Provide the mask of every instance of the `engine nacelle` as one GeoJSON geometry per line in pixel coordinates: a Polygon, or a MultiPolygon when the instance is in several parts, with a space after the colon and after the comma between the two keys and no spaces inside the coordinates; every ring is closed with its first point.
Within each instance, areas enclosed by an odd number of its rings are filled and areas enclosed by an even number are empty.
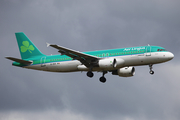
{"type": "Polygon", "coordinates": [[[113,64],[114,58],[106,58],[98,61],[100,62],[98,64],[100,68],[113,68],[113,64]]]}
{"type": "Polygon", "coordinates": [[[124,63],[124,60],[120,58],[115,58],[117,59],[114,59],[113,63],[113,67],[116,68],[118,68],[123,67],[124,63]]]}
{"type": "Polygon", "coordinates": [[[121,67],[124,65],[124,60],[119,58],[118,59],[114,58],[106,58],[98,61],[100,62],[98,63],[100,68],[115,68],[118,67],[116,68],[121,67]]]}
{"type": "Polygon", "coordinates": [[[113,75],[119,75],[121,77],[130,77],[135,75],[135,68],[133,67],[123,67],[125,68],[121,68],[117,70],[112,72],[113,75]]]}

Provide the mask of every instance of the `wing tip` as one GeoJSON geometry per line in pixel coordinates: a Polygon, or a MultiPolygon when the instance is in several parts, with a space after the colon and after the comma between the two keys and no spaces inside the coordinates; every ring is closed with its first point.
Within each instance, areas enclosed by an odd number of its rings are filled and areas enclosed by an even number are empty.
{"type": "Polygon", "coordinates": [[[52,45],[46,42],[48,48],[50,45],[52,45]]]}

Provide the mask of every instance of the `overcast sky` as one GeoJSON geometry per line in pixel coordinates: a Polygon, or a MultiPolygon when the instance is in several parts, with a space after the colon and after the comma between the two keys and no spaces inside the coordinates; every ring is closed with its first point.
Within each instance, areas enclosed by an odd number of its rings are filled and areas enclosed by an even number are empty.
{"type": "Polygon", "coordinates": [[[50,120],[118,120],[180,120],[180,76],[179,72],[180,64],[180,1],[178,0],[32,0],[28,1],[20,0],[1,0],[0,3],[0,68],[0,120],[31,120],[33,119],[50,120]],[[106,74],[107,82],[104,84],[99,82],[99,78],[102,74],[97,72],[93,78],[86,77],[86,72],[66,73],[52,73],[25,69],[12,66],[12,62],[3,57],[10,56],[20,58],[19,52],[14,32],[24,32],[45,55],[58,54],[58,50],[46,46],[46,42],[53,43],[80,51],[87,51],[118,48],[125,47],[141,46],[150,44],[164,47],[175,55],[174,59],[166,63],[155,65],[153,66],[155,73],[153,76],[149,74],[149,66],[136,67],[136,73],[134,77],[126,78],[106,74]]]}

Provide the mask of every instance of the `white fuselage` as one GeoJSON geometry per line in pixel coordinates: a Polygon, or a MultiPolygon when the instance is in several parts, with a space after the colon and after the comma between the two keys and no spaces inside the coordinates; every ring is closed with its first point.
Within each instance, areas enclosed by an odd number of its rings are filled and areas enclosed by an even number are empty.
{"type": "MultiPolygon", "coordinates": [[[[162,63],[170,60],[175,56],[170,52],[153,52],[151,53],[146,53],[142,54],[130,55],[120,56],[112,57],[110,58],[123,59],[124,61],[124,65],[120,67],[123,68],[121,67],[133,66],[137,66],[146,65],[162,63]]],[[[40,64],[25,66],[25,68],[27,68],[31,69],[47,71],[52,72],[67,72],[84,71],[88,71],[89,69],[83,65],[82,64],[80,61],[76,60],[71,60],[73,61],[54,62],[40,64]]],[[[107,71],[119,69],[115,67],[104,68],[96,67],[91,70],[93,71],[102,71],[106,70],[107,71]]],[[[108,58],[106,57],[107,58],[102,58],[104,59],[108,58]]]]}

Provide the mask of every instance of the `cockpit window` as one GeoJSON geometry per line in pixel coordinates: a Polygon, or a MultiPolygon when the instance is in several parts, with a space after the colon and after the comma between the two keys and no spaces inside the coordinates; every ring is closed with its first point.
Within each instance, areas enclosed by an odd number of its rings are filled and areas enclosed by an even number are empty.
{"type": "Polygon", "coordinates": [[[159,49],[156,51],[167,51],[164,49],[159,49]]]}

